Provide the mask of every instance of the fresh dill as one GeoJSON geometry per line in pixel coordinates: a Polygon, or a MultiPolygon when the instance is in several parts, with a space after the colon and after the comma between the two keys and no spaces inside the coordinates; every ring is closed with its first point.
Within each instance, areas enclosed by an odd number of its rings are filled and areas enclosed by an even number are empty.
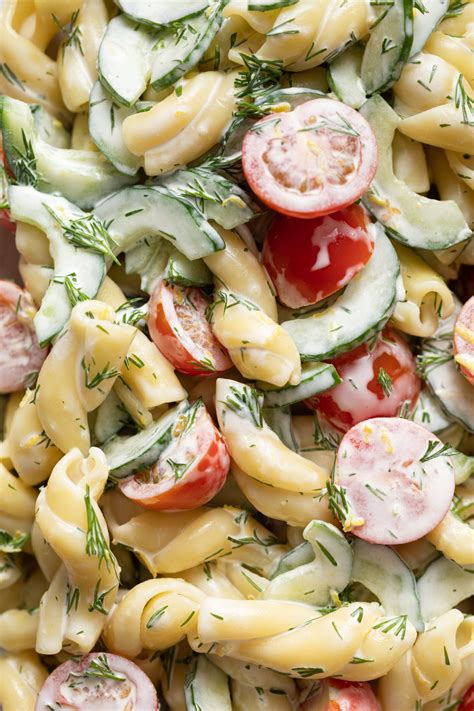
{"type": "Polygon", "coordinates": [[[87,520],[86,543],[86,554],[89,556],[97,556],[99,570],[103,561],[105,562],[108,571],[111,565],[116,571],[116,560],[106,540],[93,505],[93,500],[91,499],[89,486],[86,486],[86,490],[84,498],[87,520]]]}
{"type": "Polygon", "coordinates": [[[113,671],[110,667],[106,654],[102,654],[92,660],[84,672],[84,676],[92,678],[105,678],[117,681],[125,681],[126,677],[113,671]]]}
{"type": "Polygon", "coordinates": [[[453,448],[448,444],[444,444],[436,440],[430,440],[428,443],[427,449],[419,461],[423,463],[430,461],[441,456],[455,456],[458,454],[457,450],[453,448]]]}
{"type": "Polygon", "coordinates": [[[68,23],[63,24],[55,14],[52,14],[52,18],[65,38],[62,47],[63,59],[66,47],[76,47],[83,57],[84,53],[82,45],[82,33],[80,28],[77,23],[80,12],[80,8],[71,14],[71,17],[68,23]]]}
{"type": "Polygon", "coordinates": [[[91,378],[90,369],[91,371],[91,364],[86,363],[85,357],[83,357],[81,361],[81,366],[84,372],[85,387],[88,389],[93,389],[99,386],[105,380],[117,377],[119,374],[118,368],[114,367],[110,368],[110,364],[107,362],[102,371],[98,372],[91,378]]]}
{"type": "Polygon", "coordinates": [[[241,385],[240,387],[232,386],[229,389],[232,394],[227,397],[224,403],[228,408],[242,417],[249,417],[257,428],[263,428],[263,416],[262,411],[263,397],[256,389],[246,385],[241,385]]]}
{"type": "Polygon", "coordinates": [[[111,258],[116,264],[120,265],[119,261],[112,251],[112,245],[115,243],[108,231],[110,224],[104,223],[91,213],[82,216],[65,222],[59,217],[49,205],[43,203],[44,207],[61,228],[65,237],[70,243],[79,248],[87,249],[111,258]]]}
{"type": "Polygon", "coordinates": [[[380,367],[377,378],[377,382],[381,387],[385,396],[388,397],[391,395],[393,388],[393,382],[391,377],[383,367],[380,367]]]}
{"type": "Polygon", "coordinates": [[[105,598],[115,587],[115,585],[106,590],[102,592],[99,592],[100,588],[101,579],[99,579],[96,584],[93,595],[93,600],[88,609],[89,612],[97,611],[105,615],[110,611],[104,607],[104,602],[105,598]]]}
{"type": "Polygon", "coordinates": [[[77,303],[89,300],[89,296],[83,292],[77,284],[77,277],[75,273],[72,273],[65,276],[53,277],[53,283],[63,284],[65,288],[68,299],[73,308],[77,303]]]}
{"type": "Polygon", "coordinates": [[[22,550],[22,549],[30,539],[30,535],[27,533],[22,533],[18,531],[12,534],[3,529],[0,529],[0,551],[7,553],[14,553],[22,550]]]}
{"type": "Polygon", "coordinates": [[[21,132],[23,147],[21,150],[18,146],[14,146],[15,157],[13,159],[13,169],[18,182],[24,185],[28,185],[34,187],[38,185],[40,178],[37,168],[37,159],[31,141],[27,139],[24,129],[22,127],[21,132]]]}

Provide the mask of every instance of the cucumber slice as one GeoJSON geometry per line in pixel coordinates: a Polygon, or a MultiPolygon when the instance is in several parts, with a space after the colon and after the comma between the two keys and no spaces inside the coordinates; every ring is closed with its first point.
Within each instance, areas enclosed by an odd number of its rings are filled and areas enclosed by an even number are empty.
{"type": "Polygon", "coordinates": [[[361,70],[362,58],[364,50],[359,44],[350,47],[333,61],[330,64],[327,71],[327,77],[329,85],[331,89],[340,101],[356,109],[360,108],[366,99],[366,94],[364,86],[361,79],[361,70]]]}
{"type": "Polygon", "coordinates": [[[282,388],[277,389],[266,383],[260,382],[256,383],[257,388],[264,392],[265,400],[265,404],[271,407],[275,406],[280,407],[287,405],[292,405],[312,396],[330,389],[343,381],[338,374],[336,369],[332,364],[316,362],[303,364],[300,383],[295,386],[288,385],[282,388]]]}
{"type": "Polygon", "coordinates": [[[431,1],[421,3],[422,10],[415,8],[414,13],[413,36],[413,41],[410,56],[411,57],[421,51],[430,36],[444,16],[449,7],[449,0],[429,0],[431,1]]]}
{"type": "Polygon", "coordinates": [[[100,199],[127,184],[134,182],[133,178],[120,173],[97,152],[58,148],[43,141],[37,134],[32,113],[28,104],[3,96],[0,107],[4,150],[9,164],[19,183],[31,185],[46,193],[59,193],[82,209],[89,209],[100,199]]]}
{"type": "Polygon", "coordinates": [[[180,198],[189,201],[209,219],[213,220],[226,229],[233,229],[249,221],[254,215],[253,211],[249,205],[249,195],[235,183],[227,178],[204,167],[197,167],[187,170],[178,170],[169,177],[156,180],[155,184],[164,186],[166,190],[180,198]]]}
{"type": "Polygon", "coordinates": [[[121,172],[127,175],[135,176],[141,166],[141,159],[130,152],[125,145],[122,134],[122,125],[125,119],[136,111],[132,109],[117,105],[111,97],[102,86],[100,82],[96,82],[90,94],[89,115],[89,132],[94,142],[106,158],[121,172]]]}
{"type": "Polygon", "coordinates": [[[138,470],[145,467],[150,466],[156,462],[160,454],[170,442],[172,429],[178,417],[189,408],[188,402],[184,401],[176,407],[168,411],[161,417],[146,428],[132,436],[114,436],[105,443],[103,447],[110,473],[110,477],[115,480],[126,478],[138,470]]]}
{"type": "Polygon", "coordinates": [[[232,711],[232,704],[230,692],[228,676],[220,669],[209,661],[205,655],[199,654],[195,658],[184,685],[184,692],[186,707],[186,711],[232,711]]]}
{"type": "Polygon", "coordinates": [[[448,248],[470,238],[471,232],[458,205],[454,201],[435,200],[419,195],[411,190],[404,182],[396,178],[393,170],[392,153],[392,145],[395,131],[400,121],[399,117],[382,97],[374,96],[361,107],[360,112],[368,121],[376,136],[379,153],[384,159],[379,161],[377,172],[371,187],[363,199],[366,206],[384,227],[388,234],[397,240],[412,247],[431,250],[448,248]]]}
{"type": "Polygon", "coordinates": [[[383,9],[384,16],[373,28],[365,48],[361,68],[361,78],[367,94],[385,91],[399,78],[404,65],[409,58],[413,42],[413,0],[392,0],[388,7],[383,9]]]}
{"type": "Polygon", "coordinates": [[[248,0],[248,11],[269,11],[286,7],[297,4],[298,0],[248,0]]]}
{"type": "Polygon", "coordinates": [[[164,273],[164,279],[170,283],[185,287],[192,286],[202,287],[213,284],[213,276],[203,260],[190,260],[170,245],[169,258],[164,273]]]}
{"type": "Polygon", "coordinates": [[[159,43],[158,49],[151,71],[151,83],[154,89],[160,90],[173,84],[186,74],[198,63],[209,47],[223,22],[222,9],[223,3],[217,1],[210,14],[202,13],[196,17],[184,21],[177,31],[166,34],[159,43]]]}
{"type": "Polygon", "coordinates": [[[157,37],[144,29],[137,26],[135,22],[123,16],[119,16],[112,19],[109,23],[99,48],[97,63],[99,79],[108,92],[120,103],[128,107],[132,107],[145,90],[151,73],[152,61],[152,50],[156,43],[157,37]]]}
{"type": "Polygon", "coordinates": [[[294,340],[303,361],[318,360],[332,357],[352,349],[380,331],[391,315],[395,307],[397,298],[397,280],[399,273],[399,262],[394,249],[380,227],[378,227],[374,251],[367,265],[350,283],[343,292],[329,308],[310,316],[286,321],[282,325],[294,340]]]}
{"type": "Polygon", "coordinates": [[[104,256],[83,248],[76,247],[64,237],[63,231],[44,205],[49,206],[64,222],[84,216],[83,212],[63,198],[44,194],[29,186],[11,186],[9,192],[10,207],[12,218],[32,225],[45,232],[49,241],[50,251],[54,264],[53,277],[42,299],[41,306],[34,319],[36,333],[40,344],[46,344],[61,331],[68,321],[72,308],[64,283],[64,278],[68,276],[73,279],[74,286],[90,298],[95,298],[106,272],[104,256]]]}
{"type": "Polygon", "coordinates": [[[438,401],[428,388],[425,387],[420,394],[414,409],[410,416],[410,419],[434,433],[440,433],[452,424],[452,420],[448,419],[441,408],[438,401]]]}
{"type": "Polygon", "coordinates": [[[467,481],[470,477],[474,475],[474,456],[469,456],[459,452],[455,455],[451,456],[451,460],[454,468],[455,478],[455,484],[459,485],[467,481]]]}
{"type": "Polygon", "coordinates": [[[96,417],[94,427],[94,433],[98,443],[102,444],[108,440],[113,436],[117,434],[124,425],[131,423],[131,419],[125,409],[116,393],[113,389],[96,411],[96,417]]]}
{"type": "Polygon", "coordinates": [[[423,631],[424,625],[415,577],[410,569],[396,553],[388,546],[367,543],[361,539],[355,538],[353,542],[353,551],[354,557],[352,571],[352,580],[362,584],[379,599],[387,615],[400,616],[406,615],[418,631],[423,631]]]}
{"type": "Polygon", "coordinates": [[[159,186],[136,186],[115,193],[96,205],[94,212],[103,222],[112,222],[109,231],[116,244],[116,253],[130,250],[140,238],[149,235],[159,235],[170,241],[190,260],[201,258],[225,248],[224,241],[217,231],[209,224],[202,213],[186,200],[178,197],[163,187],[159,186]]]}
{"type": "Polygon", "coordinates": [[[40,105],[32,105],[31,110],[33,117],[35,127],[38,137],[53,146],[60,148],[69,148],[71,141],[71,135],[59,120],[50,114],[40,105]]]}
{"type": "Polygon", "coordinates": [[[264,419],[268,425],[278,436],[287,447],[294,451],[298,451],[298,445],[294,436],[291,421],[291,413],[289,407],[264,407],[262,411],[264,419]]]}
{"type": "Polygon", "coordinates": [[[418,590],[421,603],[421,607],[425,620],[430,620],[443,614],[474,594],[474,572],[465,570],[443,557],[439,557],[428,566],[423,574],[418,580],[418,590]]]}
{"type": "Polygon", "coordinates": [[[278,565],[272,577],[272,579],[277,577],[294,569],[307,564],[313,561],[315,556],[312,546],[309,542],[305,542],[286,553],[280,559],[278,565]]]}
{"type": "Polygon", "coordinates": [[[176,21],[196,14],[207,8],[209,4],[209,0],[115,0],[117,5],[130,17],[138,22],[158,27],[169,24],[176,21]]]}
{"type": "Polygon", "coordinates": [[[303,535],[312,548],[314,557],[312,561],[282,573],[272,579],[266,588],[263,597],[269,599],[283,599],[300,601],[319,606],[323,606],[332,603],[336,595],[344,590],[350,582],[353,556],[351,547],[344,535],[334,525],[321,521],[314,520],[308,524],[304,530],[303,535]]]}

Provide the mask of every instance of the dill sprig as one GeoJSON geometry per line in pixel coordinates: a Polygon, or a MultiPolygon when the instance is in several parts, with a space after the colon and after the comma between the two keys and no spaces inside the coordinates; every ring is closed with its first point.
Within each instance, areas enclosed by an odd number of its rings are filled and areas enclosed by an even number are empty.
{"type": "Polygon", "coordinates": [[[242,385],[241,389],[235,386],[230,386],[230,390],[233,396],[228,396],[223,404],[231,410],[241,416],[250,418],[257,428],[263,428],[263,416],[262,411],[263,397],[256,389],[246,385],[242,385]]]}
{"type": "Polygon", "coordinates": [[[80,592],[79,588],[71,588],[68,583],[66,594],[66,612],[68,615],[72,608],[77,612],[79,602],[80,592]]]}
{"type": "Polygon", "coordinates": [[[86,554],[89,556],[97,556],[99,570],[103,561],[105,562],[108,572],[111,566],[117,571],[115,558],[105,538],[91,499],[89,486],[86,486],[86,491],[84,497],[87,520],[86,545],[86,554]]]}
{"type": "Polygon", "coordinates": [[[416,369],[422,378],[426,380],[427,375],[434,369],[450,361],[453,357],[451,353],[436,346],[428,341],[426,341],[423,347],[424,349],[422,353],[417,356],[416,361],[416,369]]]}
{"type": "Polygon", "coordinates": [[[280,81],[283,74],[283,62],[279,60],[263,60],[253,55],[240,54],[246,68],[239,73],[235,80],[234,84],[236,91],[237,107],[234,115],[244,117],[260,117],[268,113],[269,107],[273,92],[280,87],[280,81]]]}
{"type": "Polygon", "coordinates": [[[68,23],[63,24],[55,14],[51,14],[53,20],[65,37],[62,47],[63,59],[66,46],[67,47],[77,47],[83,57],[84,53],[82,45],[82,33],[80,28],[78,27],[77,22],[80,12],[80,8],[71,14],[71,17],[68,23]]]}
{"type": "Polygon", "coordinates": [[[31,141],[27,139],[24,129],[21,129],[21,133],[23,145],[23,151],[18,146],[14,146],[14,151],[16,156],[13,160],[14,165],[13,167],[15,175],[20,184],[36,187],[40,178],[37,168],[37,159],[31,141]]]}
{"type": "Polygon", "coordinates": [[[119,317],[118,319],[120,323],[125,323],[137,327],[140,321],[145,320],[147,316],[147,310],[146,305],[140,297],[136,297],[128,300],[121,304],[116,310],[116,312],[119,317]],[[140,306],[136,305],[140,304],[140,306]]]}
{"type": "Polygon", "coordinates": [[[104,607],[104,602],[105,598],[116,586],[112,586],[108,589],[102,592],[99,592],[100,587],[101,579],[99,579],[96,584],[93,595],[93,600],[88,609],[89,612],[97,611],[105,615],[110,611],[104,607]]]}
{"type": "Polygon", "coordinates": [[[73,308],[77,303],[89,300],[89,296],[83,292],[77,284],[77,277],[74,272],[63,277],[61,276],[53,278],[53,283],[63,284],[65,288],[67,296],[70,302],[73,308]]]}
{"type": "Polygon", "coordinates": [[[329,432],[325,432],[321,426],[317,412],[315,410],[313,417],[314,421],[313,440],[317,450],[337,450],[341,438],[336,434],[329,432]]]}
{"type": "Polygon", "coordinates": [[[248,545],[256,544],[266,548],[279,544],[280,542],[277,538],[273,536],[269,536],[268,538],[260,538],[257,533],[255,528],[253,531],[253,535],[239,538],[228,536],[227,539],[234,544],[231,548],[236,549],[248,545]]]}
{"type": "Polygon", "coordinates": [[[377,378],[377,382],[381,387],[386,397],[389,397],[393,389],[393,383],[392,379],[388,373],[387,373],[383,367],[380,367],[377,378]]]}
{"type": "Polygon", "coordinates": [[[83,357],[81,361],[81,366],[84,372],[85,387],[88,389],[93,389],[99,386],[105,380],[117,377],[119,374],[118,368],[114,367],[110,368],[110,364],[107,362],[102,371],[98,372],[90,379],[91,364],[86,363],[85,357],[83,357]]]}
{"type": "Polygon", "coordinates": [[[470,126],[474,126],[474,101],[466,91],[464,84],[464,79],[462,74],[460,74],[456,83],[454,95],[454,100],[456,108],[457,109],[461,108],[463,119],[462,123],[470,126]]]}
{"type": "Polygon", "coordinates": [[[257,306],[253,302],[236,295],[231,292],[219,290],[214,291],[214,300],[206,309],[205,315],[208,321],[212,324],[214,312],[218,305],[223,305],[223,316],[227,310],[240,304],[249,310],[259,310],[257,306]]]}
{"type": "Polygon", "coordinates": [[[456,456],[459,452],[448,444],[443,444],[435,440],[430,440],[428,443],[427,449],[419,461],[423,463],[430,461],[441,456],[456,456]]]}
{"type": "Polygon", "coordinates": [[[346,496],[346,488],[339,486],[328,480],[327,483],[328,507],[344,525],[350,518],[351,511],[346,496]]]}
{"type": "Polygon", "coordinates": [[[445,14],[443,19],[448,19],[456,17],[462,13],[464,9],[469,3],[462,0],[455,0],[450,6],[448,10],[445,14]]]}
{"type": "Polygon", "coordinates": [[[386,619],[372,627],[376,630],[380,629],[382,633],[386,634],[394,629],[395,629],[394,633],[395,637],[400,635],[402,640],[405,638],[408,615],[402,615],[392,618],[386,619]]]}
{"type": "Polygon", "coordinates": [[[170,458],[169,457],[166,461],[172,470],[174,476],[175,482],[179,481],[184,475],[191,465],[193,463],[194,459],[189,462],[177,462],[170,458]]]}
{"type": "Polygon", "coordinates": [[[4,529],[0,529],[0,551],[7,553],[12,553],[20,551],[29,540],[31,536],[27,533],[16,532],[12,535],[4,529]]]}
{"type": "Polygon", "coordinates": [[[85,677],[98,678],[105,678],[117,681],[125,681],[126,677],[113,671],[110,667],[106,654],[103,654],[92,660],[87,668],[83,673],[85,677]]]}
{"type": "Polygon", "coordinates": [[[100,220],[93,214],[86,214],[78,218],[73,219],[66,223],[57,215],[51,207],[44,203],[42,204],[48,212],[63,230],[64,237],[70,242],[77,247],[90,250],[111,258],[116,264],[120,265],[119,261],[112,251],[112,246],[115,242],[108,231],[111,222],[105,223],[100,220]]]}

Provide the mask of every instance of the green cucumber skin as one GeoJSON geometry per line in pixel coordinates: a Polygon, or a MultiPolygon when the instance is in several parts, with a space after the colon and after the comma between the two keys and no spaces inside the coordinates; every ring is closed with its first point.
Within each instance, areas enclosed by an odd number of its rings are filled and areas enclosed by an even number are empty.
{"type": "Polygon", "coordinates": [[[428,621],[441,615],[457,605],[463,600],[474,595],[474,571],[468,572],[442,556],[430,563],[418,580],[418,589],[424,618],[428,621]]]}
{"type": "MultiPolygon", "coordinates": [[[[152,19],[148,16],[133,11],[133,0],[115,0],[116,3],[129,18],[138,22],[155,28],[160,29],[165,25],[175,21],[191,17],[198,14],[207,8],[209,4],[208,0],[204,0],[200,3],[197,3],[195,8],[189,12],[185,11],[180,16],[179,14],[171,19],[162,17],[161,21],[152,19]]],[[[161,5],[173,6],[175,0],[161,0],[161,5]]],[[[157,7],[160,0],[154,0],[157,7]]]]}
{"type": "Polygon", "coordinates": [[[266,388],[264,383],[257,383],[257,385],[264,393],[265,405],[269,407],[282,407],[300,402],[317,394],[331,389],[342,382],[341,378],[338,374],[336,369],[332,364],[324,363],[310,363],[303,365],[301,379],[299,384],[295,386],[286,386],[281,389],[266,388]]]}
{"type": "Polygon", "coordinates": [[[269,11],[283,8],[288,7],[292,5],[297,4],[298,0],[248,0],[248,7],[249,11],[269,11]]]}
{"type": "Polygon", "coordinates": [[[366,95],[360,77],[360,70],[363,51],[360,45],[354,45],[345,52],[336,58],[329,66],[327,70],[327,80],[330,88],[339,100],[355,109],[359,109],[366,99],[366,95]]]}
{"type": "Polygon", "coordinates": [[[202,654],[197,654],[184,684],[184,694],[186,707],[186,711],[232,711],[232,704],[228,676],[219,668],[213,664],[207,657],[202,654]]]}
{"type": "MultiPolygon", "coordinates": [[[[403,14],[403,40],[398,54],[396,60],[391,63],[391,67],[386,74],[381,76],[375,86],[369,78],[369,64],[371,60],[369,53],[372,48],[370,44],[375,35],[371,34],[364,53],[361,70],[361,77],[366,90],[369,95],[386,91],[399,79],[402,70],[409,58],[413,42],[413,0],[394,0],[399,4],[403,14]]],[[[381,33],[382,27],[387,25],[386,20],[390,20],[390,14],[389,12],[382,22],[374,28],[374,32],[386,39],[385,33],[381,33]]],[[[381,54],[382,47],[380,45],[379,50],[379,54],[381,54]]],[[[372,44],[376,44],[374,39],[372,44]]],[[[389,59],[393,59],[392,55],[389,59]]]]}

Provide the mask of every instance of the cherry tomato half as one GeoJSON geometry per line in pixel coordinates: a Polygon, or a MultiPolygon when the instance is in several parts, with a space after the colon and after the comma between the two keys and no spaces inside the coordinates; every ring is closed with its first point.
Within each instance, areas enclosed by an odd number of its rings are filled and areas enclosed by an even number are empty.
{"type": "Polygon", "coordinates": [[[357,205],[353,205],[330,215],[305,220],[277,214],[270,227],[263,246],[263,262],[276,290],[279,301],[291,308],[299,308],[313,304],[336,292],[347,284],[368,263],[374,247],[374,235],[370,220],[363,208],[357,205]]]}
{"type": "Polygon", "coordinates": [[[113,709],[117,711],[137,710],[158,711],[159,707],[156,690],[148,676],[133,662],[121,656],[108,653],[91,653],[79,659],[67,661],[56,668],[44,683],[35,705],[35,711],[48,711],[48,709],[64,708],[86,711],[105,709],[113,709]]]}
{"type": "Polygon", "coordinates": [[[34,329],[33,320],[36,310],[30,294],[12,282],[0,280],[0,393],[10,393],[25,389],[25,381],[29,375],[39,370],[47,354],[47,350],[39,346],[34,329]]]}
{"type": "Polygon", "coordinates": [[[205,316],[206,309],[212,301],[199,289],[172,285],[163,282],[154,289],[150,302],[148,324],[151,336],[157,347],[178,371],[190,375],[208,376],[229,369],[232,364],[225,350],[216,339],[205,316]]]}
{"type": "Polygon", "coordinates": [[[405,402],[414,407],[419,395],[421,382],[415,371],[415,359],[403,338],[390,328],[385,328],[371,351],[366,343],[331,361],[344,381],[327,392],[304,401],[309,407],[320,412],[338,429],[345,431],[360,421],[377,416],[391,417],[397,415],[405,402]]]}
{"type": "Polygon", "coordinates": [[[464,304],[456,321],[453,338],[455,359],[460,367],[461,372],[470,383],[474,386],[474,295],[464,304]]]}
{"type": "Polygon", "coordinates": [[[458,711],[474,711],[474,685],[472,685],[465,693],[458,711]]]}
{"type": "Polygon", "coordinates": [[[340,444],[336,457],[333,498],[341,522],[355,535],[371,543],[390,545],[406,543],[419,539],[434,529],[444,517],[449,509],[454,491],[454,471],[450,458],[442,454],[443,443],[431,432],[408,419],[380,417],[360,422],[345,434],[340,444]]]}
{"type": "Polygon", "coordinates": [[[377,145],[375,137],[367,121],[357,111],[338,101],[321,98],[304,103],[290,112],[270,115],[260,120],[249,130],[244,138],[242,160],[245,176],[251,188],[264,203],[278,212],[296,217],[309,218],[328,214],[352,204],[367,190],[374,176],[377,165],[377,145]]]}
{"type": "Polygon", "coordinates": [[[193,509],[208,503],[224,485],[230,466],[230,456],[223,437],[214,424],[202,401],[197,400],[189,410],[179,417],[173,428],[171,442],[161,454],[158,460],[151,468],[141,472],[119,484],[123,494],[146,508],[172,511],[193,509]]]}
{"type": "Polygon", "coordinates": [[[318,691],[300,705],[299,711],[381,711],[375,696],[369,684],[364,682],[348,682],[336,679],[327,679],[322,682],[318,691]]]}

